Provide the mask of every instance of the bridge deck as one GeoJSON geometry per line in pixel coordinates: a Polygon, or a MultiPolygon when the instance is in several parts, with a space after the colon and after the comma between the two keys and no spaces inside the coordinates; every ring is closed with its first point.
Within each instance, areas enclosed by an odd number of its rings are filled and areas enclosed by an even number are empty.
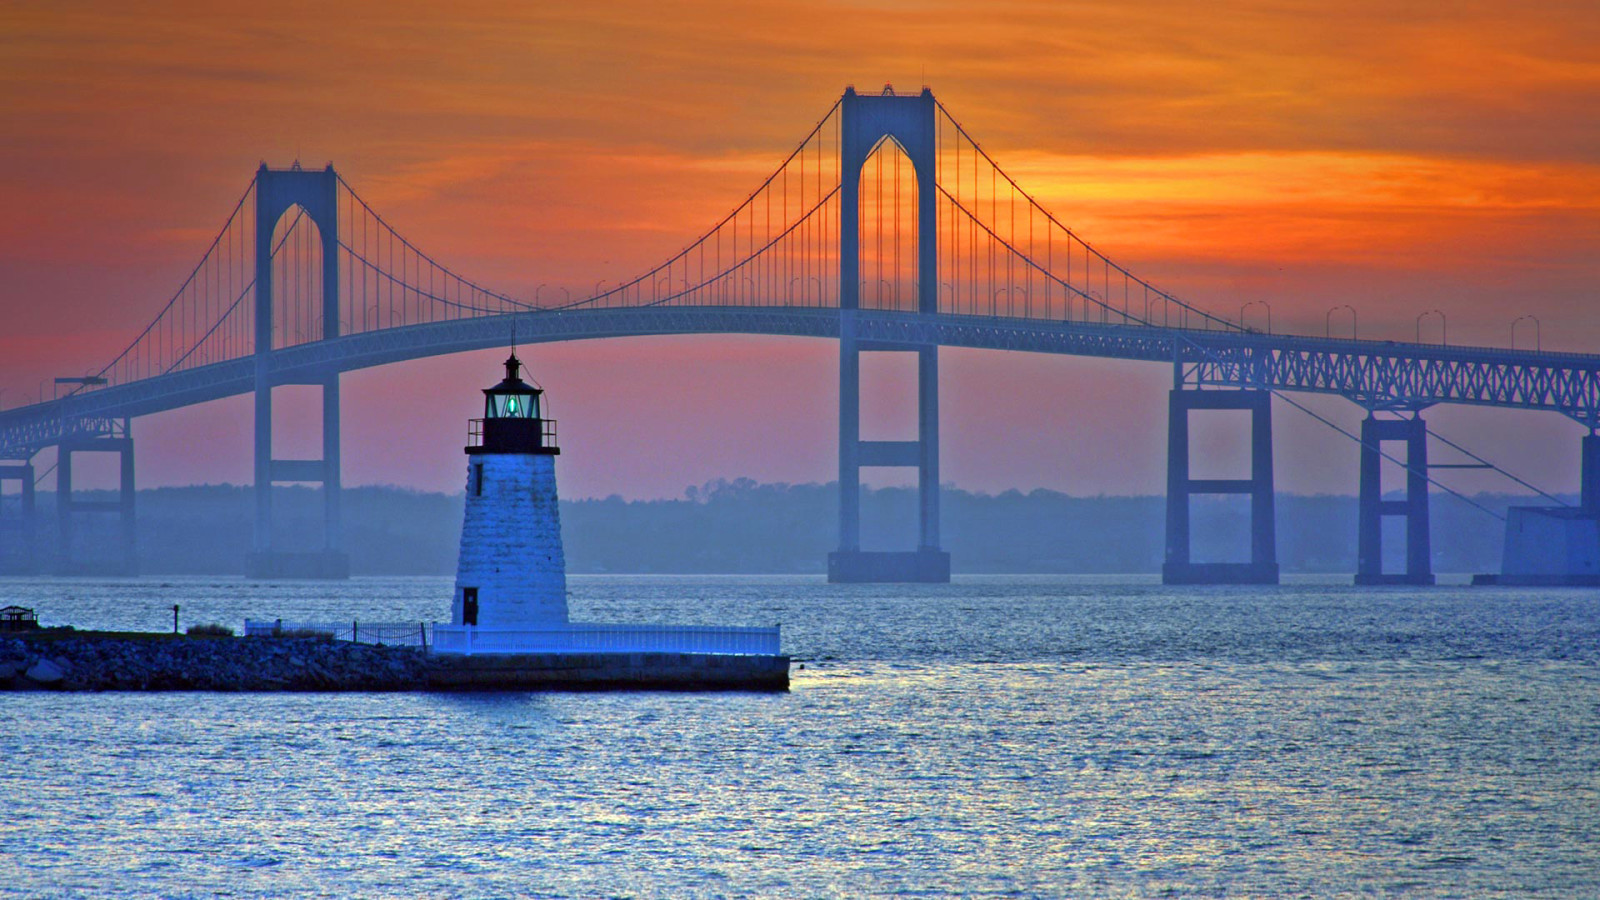
{"type": "MultiPolygon", "coordinates": [[[[1182,364],[1186,379],[1198,383],[1342,395],[1370,407],[1422,407],[1442,403],[1556,411],[1591,425],[1600,420],[1600,355],[1219,331],[1206,331],[1010,318],[856,310],[853,314],[859,339],[874,342],[998,349],[1182,364]]],[[[517,313],[380,329],[274,350],[266,362],[273,384],[318,383],[329,374],[503,345],[514,317],[519,342],[530,343],[676,334],[756,334],[838,338],[841,311],[826,307],[661,306],[517,313]]],[[[249,392],[255,388],[257,359],[251,356],[116,385],[0,412],[0,458],[23,458],[76,434],[101,430],[106,419],[142,416],[249,392]]]]}

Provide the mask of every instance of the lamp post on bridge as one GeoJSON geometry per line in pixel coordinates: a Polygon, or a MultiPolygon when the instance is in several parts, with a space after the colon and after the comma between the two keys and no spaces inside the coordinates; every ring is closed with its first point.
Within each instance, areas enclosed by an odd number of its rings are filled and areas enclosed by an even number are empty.
{"type": "Polygon", "coordinates": [[[1271,304],[1267,301],[1257,299],[1248,302],[1240,306],[1239,321],[1240,326],[1244,328],[1245,322],[1245,312],[1250,308],[1259,305],[1266,309],[1266,334],[1270,335],[1272,331],[1271,319],[1272,315],[1271,304]]]}
{"type": "Polygon", "coordinates": [[[1147,289],[1145,299],[1143,317],[1145,325],[1149,326],[1153,324],[1151,320],[1151,312],[1152,304],[1158,296],[1165,305],[1167,299],[1160,294],[1152,296],[1147,289]]]}
{"type": "Polygon", "coordinates": [[[1419,314],[1416,319],[1416,343],[1421,343],[1421,323],[1423,319],[1431,315],[1437,315],[1441,323],[1441,346],[1447,345],[1447,321],[1444,313],[1438,309],[1429,309],[1419,314]]]}
{"type": "Polygon", "coordinates": [[[540,292],[546,287],[546,283],[541,283],[536,287],[535,298],[535,306],[539,305],[540,301],[540,292]]]}
{"type": "Polygon", "coordinates": [[[1520,316],[1512,321],[1510,328],[1511,332],[1510,338],[1512,351],[1516,349],[1516,337],[1517,325],[1524,320],[1531,320],[1535,328],[1535,350],[1542,350],[1542,345],[1541,332],[1542,330],[1540,321],[1537,316],[1530,314],[1520,316]]]}
{"type": "Polygon", "coordinates": [[[1327,312],[1325,319],[1325,337],[1331,338],[1331,317],[1333,312],[1340,310],[1346,310],[1350,312],[1352,319],[1352,331],[1351,340],[1357,339],[1357,313],[1354,307],[1348,304],[1331,307],[1327,312]]]}

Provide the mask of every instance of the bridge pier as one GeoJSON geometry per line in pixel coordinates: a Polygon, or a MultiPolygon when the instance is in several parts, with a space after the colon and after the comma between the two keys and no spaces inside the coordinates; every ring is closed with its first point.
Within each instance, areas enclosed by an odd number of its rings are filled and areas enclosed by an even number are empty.
{"type": "Polygon", "coordinates": [[[11,479],[20,482],[14,515],[6,515],[6,505],[0,501],[0,574],[34,574],[38,568],[37,545],[37,517],[34,466],[27,461],[0,464],[0,486],[11,479]]]}
{"type": "Polygon", "coordinates": [[[1370,412],[1362,422],[1358,522],[1358,570],[1354,579],[1355,585],[1434,585],[1436,580],[1431,568],[1431,538],[1428,495],[1426,425],[1420,414],[1404,419],[1380,420],[1370,412]],[[1407,472],[1405,498],[1398,500],[1383,500],[1381,484],[1382,445],[1384,441],[1405,442],[1407,472]],[[1386,574],[1383,563],[1383,526],[1385,517],[1404,517],[1406,524],[1406,567],[1404,572],[1386,574]]]}
{"type": "Polygon", "coordinates": [[[1164,584],[1277,584],[1279,580],[1275,535],[1275,504],[1271,437],[1270,392],[1259,390],[1185,390],[1177,386],[1169,394],[1169,443],[1166,528],[1166,557],[1162,575],[1164,584]],[[1243,479],[1194,479],[1189,476],[1189,414],[1191,410],[1248,410],[1251,414],[1251,476],[1243,479]],[[1247,494],[1251,496],[1250,561],[1245,563],[1221,562],[1198,563],[1191,561],[1190,501],[1191,494],[1247,494]]]}
{"type": "Polygon", "coordinates": [[[123,419],[120,436],[88,436],[68,438],[58,445],[58,459],[56,473],[56,494],[58,533],[57,574],[68,575],[86,574],[128,576],[137,574],[134,448],[129,419],[123,419]],[[118,453],[120,465],[118,497],[110,501],[76,500],[73,496],[73,455],[88,452],[118,453]],[[77,516],[82,513],[116,513],[118,518],[116,553],[115,557],[85,560],[78,558],[76,543],[77,516]]]}
{"type": "Polygon", "coordinates": [[[1581,486],[1579,507],[1513,507],[1508,509],[1501,574],[1475,576],[1472,583],[1538,586],[1600,586],[1600,439],[1592,424],[1590,433],[1582,438],[1580,468],[1581,486]]]}
{"type": "Polygon", "coordinates": [[[1585,515],[1600,517],[1600,435],[1592,431],[1581,439],[1580,460],[1580,476],[1581,480],[1580,499],[1580,507],[1585,515]]]}

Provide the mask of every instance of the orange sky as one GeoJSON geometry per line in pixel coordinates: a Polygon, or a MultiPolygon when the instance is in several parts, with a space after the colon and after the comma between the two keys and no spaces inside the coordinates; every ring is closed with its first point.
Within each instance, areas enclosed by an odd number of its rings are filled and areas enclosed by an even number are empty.
{"type": "MultiPolygon", "coordinates": [[[[785,155],[844,87],[929,85],[1008,170],[1081,234],[1156,283],[1226,315],[1248,300],[1270,300],[1276,327],[1320,333],[1328,306],[1356,305],[1364,336],[1410,337],[1423,309],[1445,309],[1452,343],[1504,344],[1515,316],[1538,314],[1546,348],[1593,351],[1600,343],[1600,8],[1593,3],[699,3],[601,3],[574,4],[6,4],[0,15],[0,194],[9,200],[0,228],[0,404],[14,405],[48,376],[96,369],[150,318],[191,267],[260,162],[333,162],[360,193],[416,242],[460,271],[513,294],[531,296],[539,283],[584,294],[602,277],[614,283],[669,255],[733,206],[785,155]]],[[[605,433],[586,457],[566,459],[568,494],[676,495],[687,484],[722,475],[821,481],[833,477],[833,345],[731,337],[562,345],[538,350],[542,379],[562,389],[563,434],[605,433]],[[644,450],[626,436],[669,434],[644,450]]],[[[947,480],[984,489],[1045,486],[1078,492],[1160,492],[1164,371],[1100,362],[947,353],[947,480]],[[1020,384],[1060,397],[1048,423],[1012,395],[1020,384]],[[976,436],[1010,434],[1002,450],[976,436]]],[[[468,392],[493,371],[476,354],[351,376],[357,407],[407,417],[407,433],[445,429],[444,451],[382,449],[392,418],[350,416],[347,478],[456,489],[462,398],[442,395],[401,404],[395,389],[454,383],[468,392]]],[[[205,462],[183,452],[192,435],[247,445],[245,406],[228,402],[141,423],[141,476],[148,484],[247,479],[248,461],[205,462]]],[[[1554,487],[1572,486],[1577,430],[1556,420],[1448,410],[1436,414],[1554,487]]],[[[1352,491],[1355,451],[1279,465],[1285,489],[1352,491]]],[[[1326,432],[1280,413],[1281,455],[1328,444],[1326,432]]]]}

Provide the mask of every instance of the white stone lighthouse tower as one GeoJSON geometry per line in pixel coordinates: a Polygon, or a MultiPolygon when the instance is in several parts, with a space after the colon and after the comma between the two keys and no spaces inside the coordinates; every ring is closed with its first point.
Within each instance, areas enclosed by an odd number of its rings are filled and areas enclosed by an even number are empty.
{"type": "Polygon", "coordinates": [[[556,456],[555,421],[541,417],[540,391],[520,379],[521,364],[514,354],[506,362],[505,380],[485,390],[484,418],[473,420],[469,430],[467,491],[452,612],[452,625],[496,629],[565,627],[568,623],[564,558],[554,466],[556,456]]]}

